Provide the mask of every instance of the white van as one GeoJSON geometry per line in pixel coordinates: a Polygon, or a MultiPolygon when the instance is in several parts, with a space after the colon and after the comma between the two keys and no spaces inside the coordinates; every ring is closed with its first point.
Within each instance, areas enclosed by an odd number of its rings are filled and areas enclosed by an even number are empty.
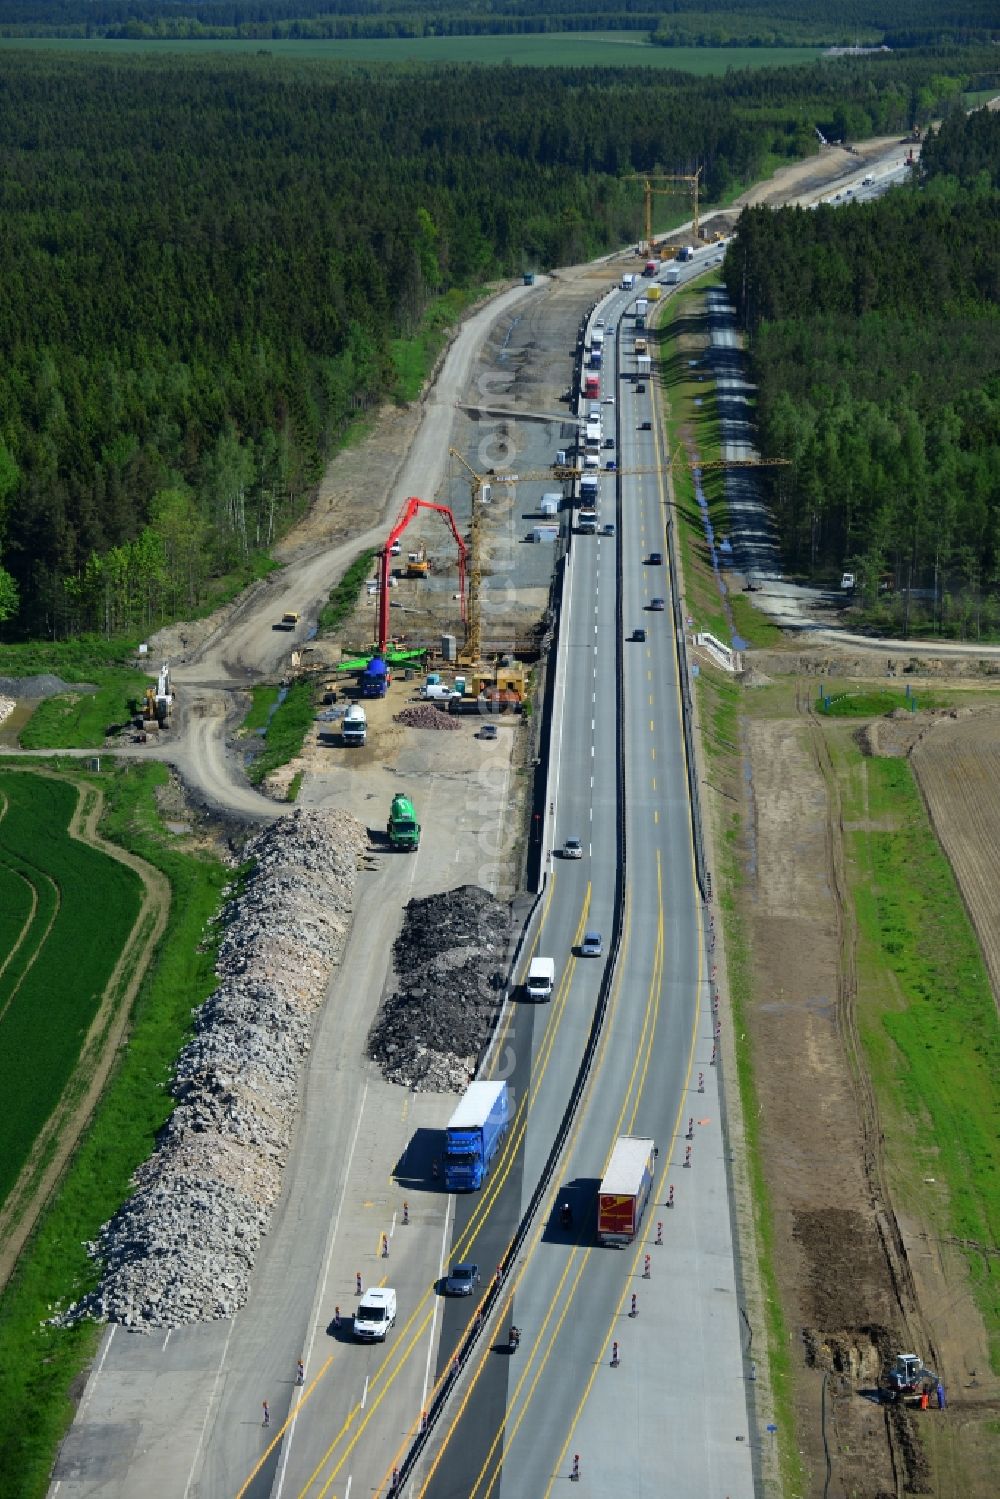
{"type": "Polygon", "coordinates": [[[394,1324],[396,1317],[396,1293],[393,1288],[375,1287],[366,1291],[358,1305],[354,1319],[354,1336],[361,1341],[384,1341],[390,1327],[394,1324]]]}
{"type": "Polygon", "coordinates": [[[527,996],[533,1000],[545,1000],[551,997],[554,987],[555,969],[554,960],[550,957],[536,957],[531,960],[526,983],[527,996]]]}

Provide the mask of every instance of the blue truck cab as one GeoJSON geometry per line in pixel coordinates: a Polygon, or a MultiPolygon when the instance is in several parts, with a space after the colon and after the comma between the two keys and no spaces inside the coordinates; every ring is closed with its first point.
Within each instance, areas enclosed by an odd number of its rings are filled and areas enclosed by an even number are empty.
{"type": "Polygon", "coordinates": [[[498,1151],[509,1124],[509,1097],[506,1082],[475,1082],[470,1085],[447,1125],[444,1158],[444,1178],[447,1191],[473,1191],[480,1188],[498,1151]]]}
{"type": "Polygon", "coordinates": [[[385,660],[375,655],[368,663],[360,677],[360,686],[362,698],[381,698],[386,695],[389,682],[388,669],[385,660]]]}

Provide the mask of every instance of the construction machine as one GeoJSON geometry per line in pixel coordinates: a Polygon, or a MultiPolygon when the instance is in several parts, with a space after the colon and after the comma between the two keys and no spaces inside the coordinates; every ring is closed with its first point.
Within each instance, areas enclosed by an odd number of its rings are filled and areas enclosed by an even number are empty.
{"type": "Polygon", "coordinates": [[[173,693],[171,688],[169,663],[163,663],[160,668],[156,687],[149,686],[145,692],[142,713],[142,717],[147,725],[154,722],[161,727],[165,727],[173,702],[173,693]]]}
{"type": "MultiPolygon", "coordinates": [[[[390,570],[393,546],[420,510],[436,511],[447,521],[458,550],[458,591],[462,622],[466,621],[466,595],[465,586],[468,549],[456,525],[453,513],[449,507],[409,496],[404,504],[383,548],[379,552],[377,561],[378,603],[376,618],[376,645],[378,656],[384,657],[390,637],[390,570]]],[[[426,563],[426,552],[414,554],[426,563]]],[[[426,576],[426,572],[416,576],[426,576]]]]}
{"type": "Polygon", "coordinates": [[[431,570],[425,546],[421,546],[419,550],[408,553],[404,575],[408,578],[426,578],[431,570]]]}
{"type": "Polygon", "coordinates": [[[939,1381],[936,1373],[923,1363],[922,1359],[914,1353],[898,1353],[891,1368],[887,1373],[885,1383],[885,1393],[888,1399],[895,1403],[904,1403],[908,1400],[918,1400],[922,1395],[935,1389],[939,1381]]]}

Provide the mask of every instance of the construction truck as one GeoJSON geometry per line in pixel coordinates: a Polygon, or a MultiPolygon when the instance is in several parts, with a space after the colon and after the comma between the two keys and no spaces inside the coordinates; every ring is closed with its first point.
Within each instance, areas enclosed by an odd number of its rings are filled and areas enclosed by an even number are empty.
{"type": "Polygon", "coordinates": [[[367,718],[365,710],[360,704],[351,704],[347,709],[341,724],[341,733],[342,743],[346,746],[364,746],[366,742],[367,726],[367,718]]]}
{"type": "Polygon", "coordinates": [[[935,1391],[939,1382],[938,1375],[924,1364],[918,1355],[911,1353],[898,1353],[891,1368],[887,1373],[883,1393],[884,1398],[893,1403],[918,1403],[923,1396],[935,1391]]]}
{"type": "Polygon", "coordinates": [[[421,547],[419,551],[408,553],[405,571],[406,578],[426,578],[429,573],[430,567],[425,548],[421,547]]]}
{"type": "Polygon", "coordinates": [[[421,829],[412,803],[404,794],[396,794],[392,800],[387,827],[387,835],[392,848],[416,852],[419,846],[421,829]]]}
{"type": "Polygon", "coordinates": [[[294,631],[298,625],[300,616],[297,612],[291,611],[287,611],[283,613],[279,622],[274,628],[289,631],[294,631]]]}

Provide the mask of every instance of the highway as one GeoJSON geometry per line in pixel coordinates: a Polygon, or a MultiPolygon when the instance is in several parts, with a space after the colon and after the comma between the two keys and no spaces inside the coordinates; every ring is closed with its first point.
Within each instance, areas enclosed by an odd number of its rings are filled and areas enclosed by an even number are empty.
{"type": "MultiPolygon", "coordinates": [[[[571,1472],[571,1452],[584,1454],[580,1485],[588,1492],[660,1493],[669,1478],[673,1493],[751,1495],[754,1490],[743,1356],[720,1143],[708,1126],[720,1123],[711,1064],[712,1037],[702,912],[694,875],[672,614],[649,610],[651,598],[669,598],[668,569],[647,562],[650,550],[665,554],[663,477],[655,472],[660,456],[658,431],[638,429],[652,415],[651,396],[614,377],[614,366],[603,373],[603,394],[614,394],[620,475],[603,477],[602,523],[615,499],[617,537],[574,537],[561,646],[566,678],[566,720],[560,764],[558,811],[566,832],[590,833],[589,859],[560,867],[537,945],[563,962],[589,899],[587,925],[603,932],[607,954],[619,851],[615,836],[617,743],[615,671],[622,673],[626,869],[623,931],[604,1029],[588,1085],[553,1182],[518,1261],[504,1309],[468,1366],[411,1491],[440,1498],[543,1495],[571,1472]],[[660,1149],[655,1196],[636,1244],[624,1253],[596,1247],[595,1194],[614,1140],[622,1132],[652,1136],[660,1149]],[[690,1191],[702,1164],[683,1166],[687,1111],[700,1114],[695,1153],[705,1152],[704,1197],[690,1191]],[[686,1203],[669,1218],[667,1243],[654,1244],[671,1184],[686,1203]],[[511,1356],[502,1339],[511,1319],[523,1330],[520,1348],[511,1356]],[[555,1209],[565,1199],[574,1209],[574,1229],[559,1228],[555,1209]],[[696,1093],[696,1057],[710,1077],[704,1098],[696,1093]],[[656,1256],[656,1286],[642,1274],[646,1253],[656,1256]],[[704,1202],[709,1216],[692,1238],[691,1227],[704,1202]],[[710,1263],[712,1290],[706,1294],[700,1271],[710,1263]],[[636,1319],[629,1316],[633,1291],[643,1304],[636,1319]],[[621,1343],[618,1369],[608,1363],[615,1341],[621,1343]],[[646,629],[645,643],[630,639],[637,625],[646,629]]],[[[578,1038],[596,999],[594,980],[585,983],[580,961],[569,997],[576,1021],[546,1054],[544,1077],[538,1087],[539,1058],[532,1052],[532,1095],[519,1188],[524,1212],[550,1146],[579,1061],[578,1038]]],[[[616,326],[622,368],[631,372],[633,324],[621,316],[634,293],[615,298],[604,315],[616,326]]],[[[473,1309],[463,1302],[448,1310],[444,1328],[463,1326],[473,1309]]],[[[481,1249],[461,1251],[490,1267],[497,1247],[484,1235],[481,1249]]],[[[457,1337],[443,1338],[438,1370],[443,1373],[457,1337]]],[[[532,1040],[544,1050],[548,1033],[535,1026],[532,1040]]]]}

